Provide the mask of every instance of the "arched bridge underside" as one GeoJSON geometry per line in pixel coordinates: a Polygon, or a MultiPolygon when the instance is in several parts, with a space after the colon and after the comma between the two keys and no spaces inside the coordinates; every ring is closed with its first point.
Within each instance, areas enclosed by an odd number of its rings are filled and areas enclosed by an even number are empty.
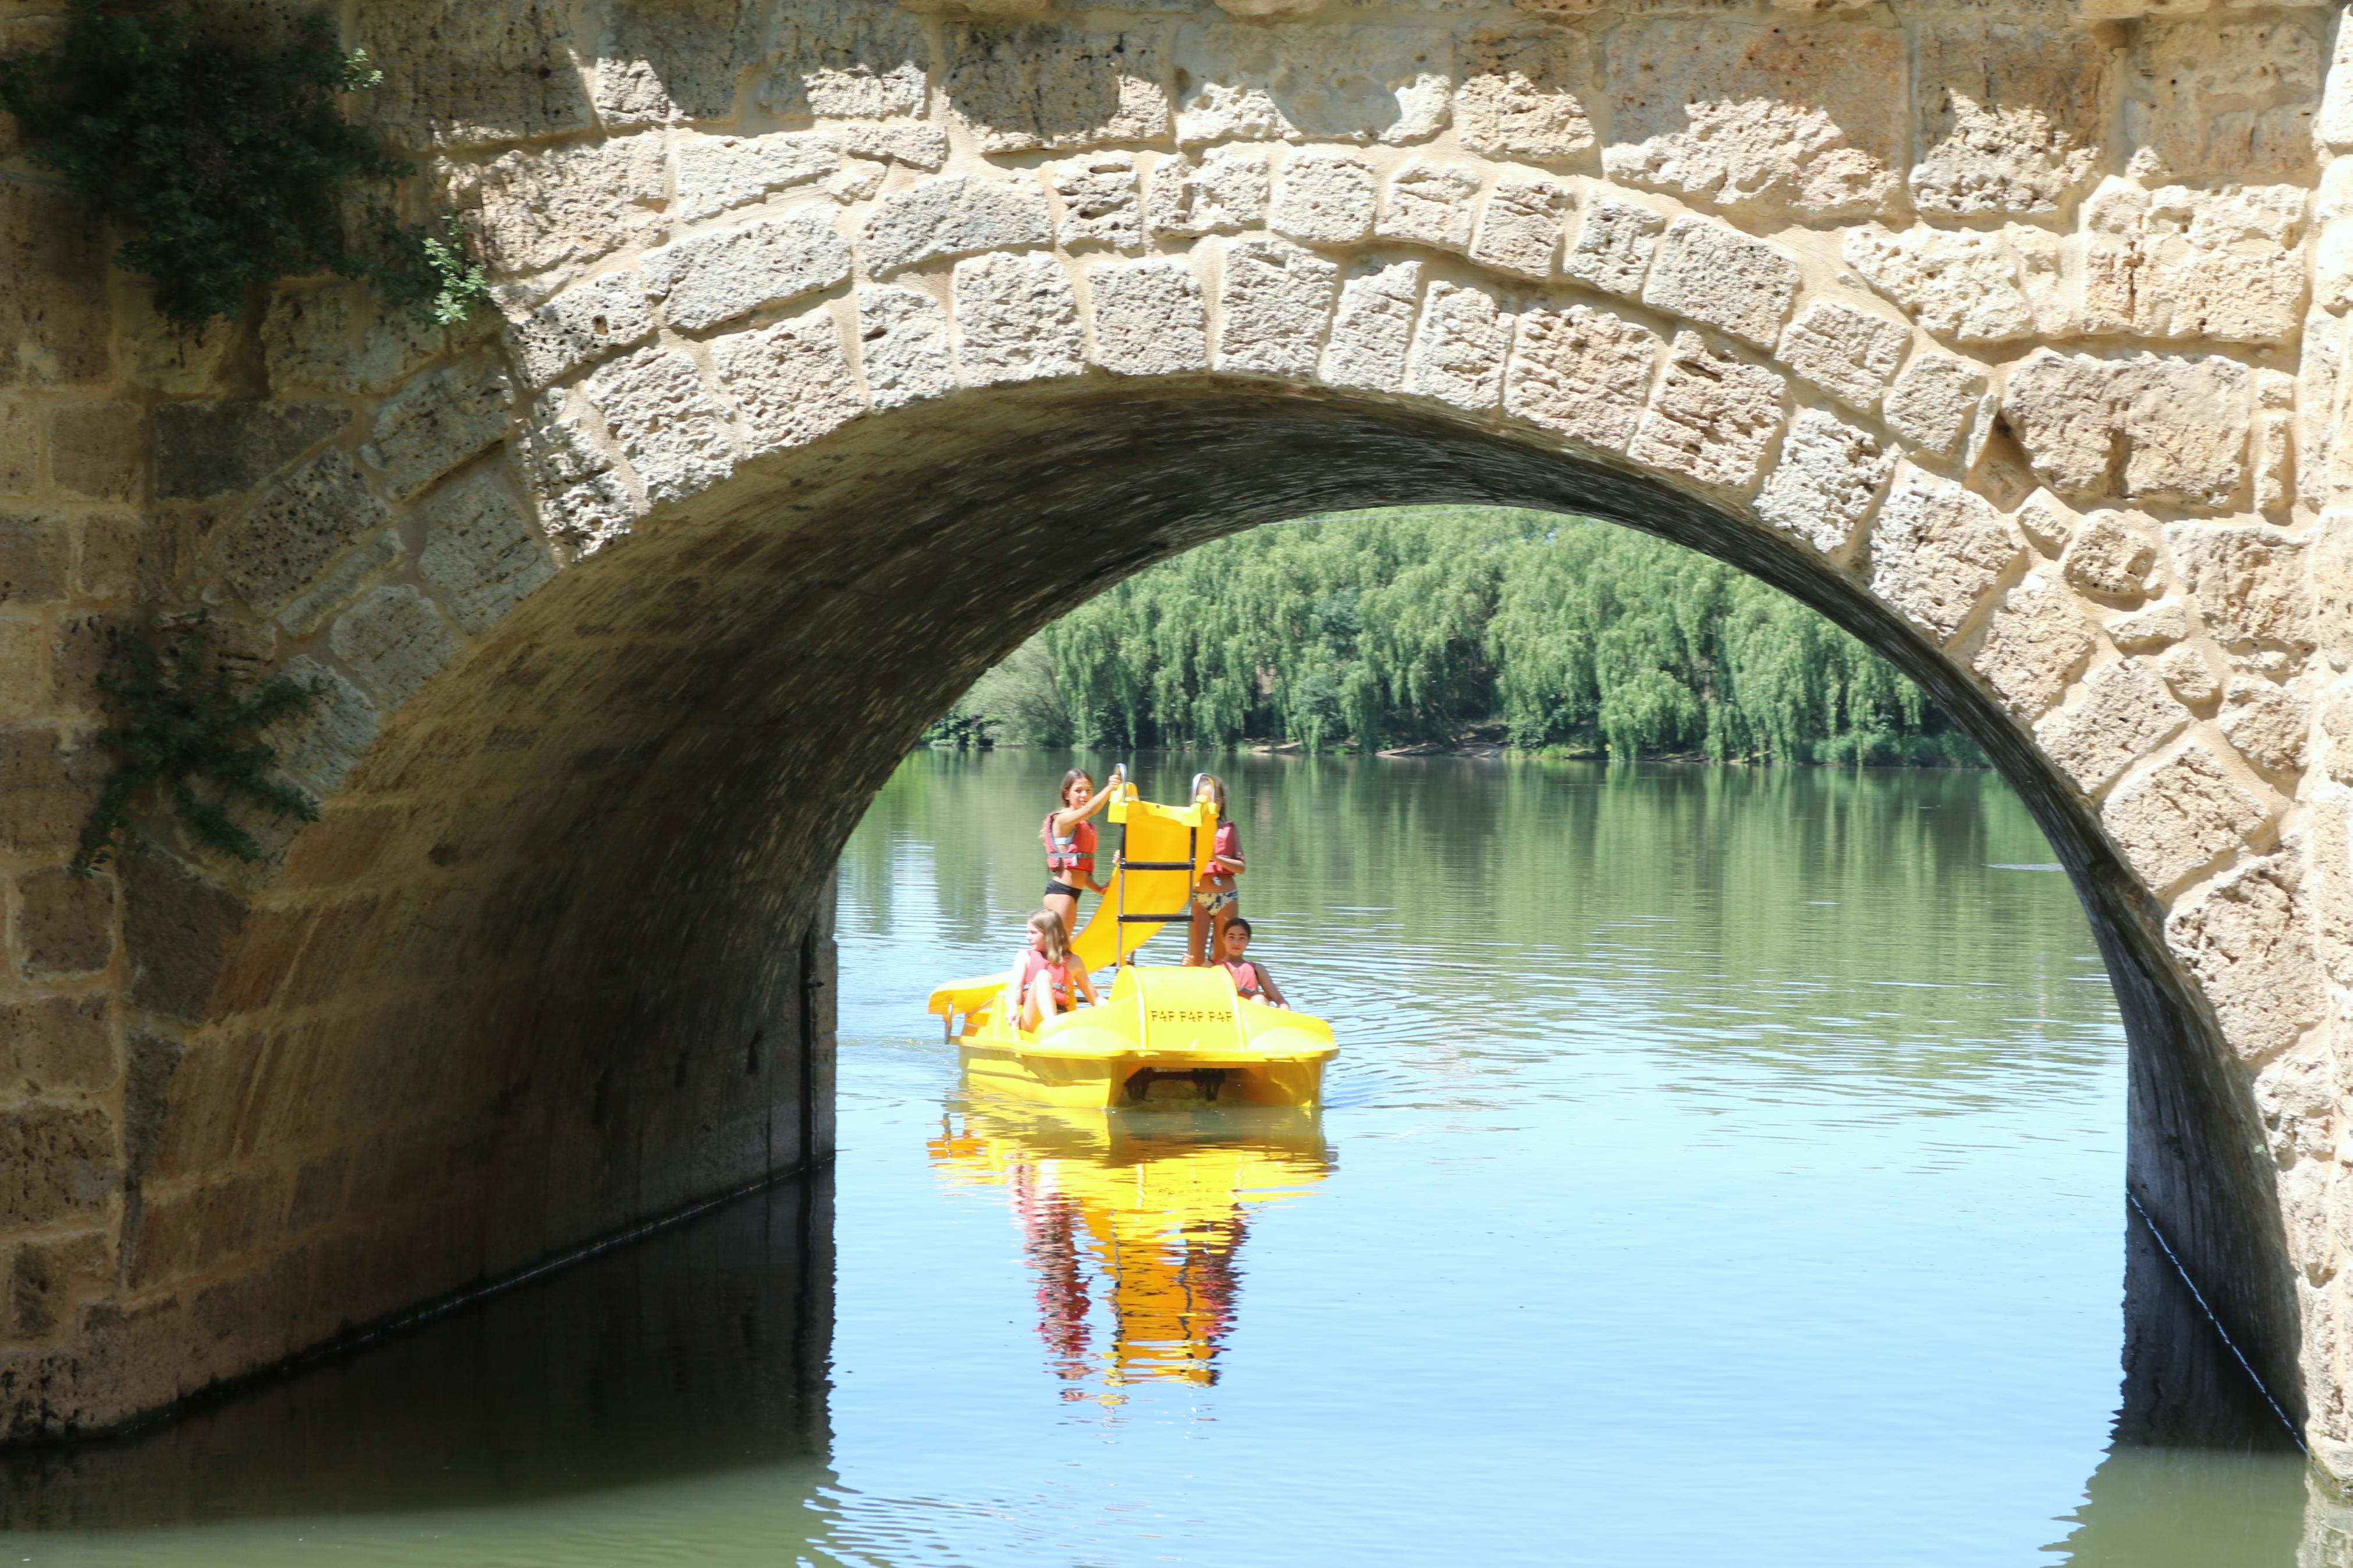
{"type": "Polygon", "coordinates": [[[370,0],[343,20],[387,71],[370,111],[424,165],[414,195],[456,205],[497,271],[500,311],[453,333],[414,329],[334,279],[287,284],[232,327],[170,336],[63,199],[11,163],[5,417],[0,424],[0,1436],[28,1439],[117,1423],[362,1325],[826,1153],[830,1142],[830,869],[844,836],[913,735],[978,672],[1071,601],[1207,538],[1313,510],[1443,500],[1604,515],[1733,562],[1815,606],[1911,672],[1994,756],[2064,858],[2101,941],[2132,1041],[2130,1185],[2328,1468],[2353,1471],[2344,1381],[2346,999],[2353,984],[2353,703],[2340,336],[2353,289],[2352,72],[2332,8],[2105,1],[1743,8],[1697,0],[1525,0],[1421,12],[1255,0],[925,11],[877,0],[370,0]],[[100,773],[96,660],[123,625],[206,609],[228,658],[325,683],[330,697],[281,749],[322,814],[253,868],[208,859],[156,816],[112,873],[79,883],[60,870],[100,773]]]}

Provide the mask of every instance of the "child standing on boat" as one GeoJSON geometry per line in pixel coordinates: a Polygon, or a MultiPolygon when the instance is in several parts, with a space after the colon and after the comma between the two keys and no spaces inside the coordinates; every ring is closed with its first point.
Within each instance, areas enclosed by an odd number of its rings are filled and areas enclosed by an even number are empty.
{"type": "Polygon", "coordinates": [[[1246,999],[1260,1001],[1288,1011],[1288,1004],[1265,964],[1248,960],[1247,952],[1253,933],[1250,921],[1237,915],[1225,924],[1218,951],[1221,963],[1233,979],[1238,994],[1246,999]]]}
{"type": "Polygon", "coordinates": [[[1060,806],[1048,814],[1040,830],[1049,875],[1041,904],[1062,919],[1067,934],[1076,934],[1076,909],[1082,889],[1102,894],[1106,887],[1093,880],[1097,838],[1095,826],[1088,819],[1099,811],[1122,781],[1119,768],[1113,768],[1111,783],[1098,792],[1090,774],[1081,768],[1066,772],[1060,788],[1060,806]]]}
{"type": "Polygon", "coordinates": [[[1029,944],[1022,952],[1009,976],[1004,1005],[1021,1030],[1034,1030],[1046,1019],[1072,1009],[1076,995],[1082,994],[1092,1006],[1099,1001],[1085,969],[1071,952],[1064,917],[1055,910],[1041,908],[1028,919],[1029,944]]]}
{"type": "Polygon", "coordinates": [[[1247,869],[1236,826],[1227,817],[1227,792],[1220,779],[1205,773],[1197,782],[1197,797],[1201,787],[1208,790],[1218,810],[1219,825],[1214,834],[1210,860],[1193,889],[1186,966],[1201,966],[1219,961],[1225,932],[1232,920],[1239,916],[1237,878],[1247,869]]]}

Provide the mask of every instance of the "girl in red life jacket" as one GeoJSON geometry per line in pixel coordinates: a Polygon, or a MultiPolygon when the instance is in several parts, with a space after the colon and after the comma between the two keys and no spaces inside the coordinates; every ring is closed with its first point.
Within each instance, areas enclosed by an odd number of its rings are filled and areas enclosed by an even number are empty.
{"type": "Polygon", "coordinates": [[[1008,978],[1004,1002],[1022,1030],[1034,1030],[1043,1020],[1072,1009],[1075,994],[1082,994],[1090,1005],[1097,1005],[1099,1000],[1085,969],[1069,951],[1067,929],[1060,913],[1041,908],[1028,919],[1029,945],[1023,951],[1008,978]]]}
{"type": "Polygon", "coordinates": [[[1229,922],[1239,916],[1237,878],[1247,869],[1236,826],[1226,817],[1226,786],[1214,775],[1203,774],[1200,781],[1209,788],[1219,816],[1208,868],[1193,889],[1186,966],[1202,966],[1219,960],[1229,922]]]}
{"type": "Polygon", "coordinates": [[[1043,908],[1055,911],[1064,921],[1066,931],[1075,934],[1077,927],[1075,913],[1082,889],[1102,894],[1107,887],[1093,880],[1096,827],[1087,820],[1100,810],[1121,781],[1120,769],[1114,768],[1110,784],[1096,792],[1092,776],[1082,769],[1071,769],[1063,777],[1060,792],[1061,806],[1048,815],[1040,829],[1040,840],[1045,847],[1049,879],[1042,900],[1043,908]]]}
{"type": "Polygon", "coordinates": [[[1288,1005],[1265,965],[1247,960],[1246,954],[1253,931],[1249,921],[1237,915],[1224,925],[1219,953],[1223,966],[1233,978],[1239,995],[1288,1010],[1288,1005]]]}

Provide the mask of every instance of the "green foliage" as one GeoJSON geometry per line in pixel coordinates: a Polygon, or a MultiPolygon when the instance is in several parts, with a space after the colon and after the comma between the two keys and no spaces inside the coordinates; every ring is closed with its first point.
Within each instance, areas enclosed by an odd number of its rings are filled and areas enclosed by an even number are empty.
{"type": "Polygon", "coordinates": [[[481,273],[467,262],[454,227],[404,229],[382,205],[370,206],[358,246],[347,238],[343,193],[355,183],[387,183],[411,171],[341,115],[340,97],[381,81],[364,54],[338,49],[322,16],[300,22],[284,47],[265,50],[200,34],[183,13],[146,1],[110,11],[97,0],[75,0],[58,47],[0,59],[0,106],[17,116],[36,160],[57,172],[106,219],[135,231],[118,258],[150,279],[161,314],[187,327],[238,314],[249,289],[283,277],[326,271],[366,279],[421,320],[457,321],[483,295],[481,273]]]}
{"type": "Polygon", "coordinates": [[[111,858],[136,800],[154,787],[200,843],[249,862],[261,857],[259,844],[227,813],[233,804],[259,807],[279,819],[315,820],[317,807],[306,795],[272,776],[276,752],[260,735],[273,724],[307,712],[323,694],[324,687],[276,678],[255,688],[210,657],[209,638],[201,619],[162,637],[141,629],[121,638],[99,683],[118,721],[97,735],[98,744],[113,755],[115,764],[83,829],[71,869],[84,878],[111,858]]]}
{"type": "MultiPolygon", "coordinates": [[[[1983,760],[1906,678],[1817,614],[1723,563],[1613,525],[1544,513],[1468,508],[1417,508],[1308,520],[1218,542],[1128,580],[1057,622],[998,670],[1044,664],[1064,730],[1033,739],[1098,747],[1281,740],[1316,749],[1452,741],[1475,725],[1501,721],[1514,747],[1627,756],[1678,754],[1732,760],[1934,763],[1983,760]]],[[[999,713],[1008,689],[995,671],[965,700],[969,712],[999,713]]]]}

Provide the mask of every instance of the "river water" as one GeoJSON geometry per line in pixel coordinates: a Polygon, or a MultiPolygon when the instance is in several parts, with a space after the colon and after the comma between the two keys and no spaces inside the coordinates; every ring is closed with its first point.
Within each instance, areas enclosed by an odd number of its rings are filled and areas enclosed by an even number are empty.
{"type": "MultiPolygon", "coordinates": [[[[791,1183],[141,1437],[0,1465],[4,1555],[42,1564],[1076,1564],[2107,1565],[2255,1568],[2296,1563],[2306,1502],[2299,1458],[2274,1441],[2180,1450],[2117,1440],[2126,1253],[2123,1036],[2084,919],[2031,820],[1990,774],[1408,760],[1229,759],[1258,956],[1343,1042],[1320,1114],[1215,1110],[1060,1115],[968,1099],[922,1001],[934,983],[1006,963],[1041,881],[1035,830],[1066,757],[921,754],[900,770],[852,841],[841,866],[841,1156],[829,1179],[791,1183]]],[[[1142,758],[1147,793],[1179,799],[1195,760],[1142,758]]]]}

